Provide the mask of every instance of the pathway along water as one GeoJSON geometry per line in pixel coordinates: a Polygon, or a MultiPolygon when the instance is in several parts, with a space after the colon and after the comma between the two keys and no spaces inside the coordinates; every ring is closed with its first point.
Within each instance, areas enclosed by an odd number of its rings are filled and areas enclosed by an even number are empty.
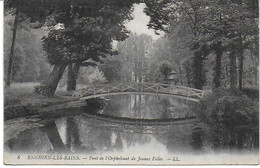
{"type": "MultiPolygon", "coordinates": [[[[160,96],[138,95],[122,95],[120,96],[111,96],[106,99],[107,103],[104,109],[97,111],[97,117],[93,118],[93,114],[84,113],[73,116],[67,116],[57,117],[56,119],[50,118],[42,122],[35,119],[15,119],[10,122],[5,123],[6,128],[15,123],[16,127],[12,125],[14,128],[9,130],[9,133],[16,129],[17,134],[13,134],[5,139],[5,150],[12,152],[35,152],[39,153],[60,152],[93,153],[107,152],[118,153],[126,153],[134,149],[141,152],[152,149],[162,152],[166,154],[178,151],[181,152],[193,152],[201,149],[202,145],[200,137],[201,133],[200,126],[190,123],[198,123],[194,117],[193,113],[188,106],[185,100],[160,96]],[[157,121],[168,121],[173,124],[166,126],[157,121]],[[112,119],[104,116],[114,116],[112,119]],[[145,121],[142,123],[136,123],[139,121],[145,121]],[[184,120],[179,118],[187,118],[184,120]],[[122,120],[125,120],[122,124],[122,120]]],[[[8,134],[8,130],[5,130],[5,134],[8,134]]]]}

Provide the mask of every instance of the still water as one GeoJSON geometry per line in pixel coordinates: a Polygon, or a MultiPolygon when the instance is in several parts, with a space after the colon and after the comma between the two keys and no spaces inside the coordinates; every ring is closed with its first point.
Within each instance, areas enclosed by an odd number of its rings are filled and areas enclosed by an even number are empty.
{"type": "MultiPolygon", "coordinates": [[[[109,123],[104,126],[92,118],[88,117],[83,113],[78,115],[63,117],[55,119],[50,118],[47,122],[42,123],[36,118],[23,118],[8,120],[5,124],[5,150],[11,153],[23,152],[51,153],[59,152],[95,154],[114,153],[118,154],[123,153],[126,155],[132,153],[139,154],[146,153],[148,154],[167,155],[174,153],[192,153],[202,149],[200,137],[200,133],[186,130],[191,126],[185,123],[176,127],[173,133],[163,134],[159,132],[151,134],[143,134],[139,132],[125,132],[123,126],[110,124],[115,129],[110,129],[109,123]]],[[[105,107],[97,112],[99,114],[136,119],[165,119],[186,117],[194,115],[188,105],[187,101],[178,99],[160,96],[134,95],[125,95],[121,96],[106,97],[106,103],[105,107]]]]}

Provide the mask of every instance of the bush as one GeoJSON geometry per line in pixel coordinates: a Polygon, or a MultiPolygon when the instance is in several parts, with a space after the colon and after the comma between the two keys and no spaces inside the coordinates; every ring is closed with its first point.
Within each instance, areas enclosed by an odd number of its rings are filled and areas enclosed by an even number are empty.
{"type": "Polygon", "coordinates": [[[251,99],[239,91],[233,91],[225,89],[219,89],[212,94],[206,95],[195,108],[195,111],[199,119],[203,122],[208,126],[204,139],[206,141],[208,141],[204,143],[210,144],[213,148],[227,148],[231,149],[240,148],[245,148],[258,147],[258,120],[259,116],[258,109],[258,102],[251,99]]]}
{"type": "Polygon", "coordinates": [[[249,97],[253,99],[259,99],[259,89],[255,88],[242,88],[242,92],[249,97]]]}

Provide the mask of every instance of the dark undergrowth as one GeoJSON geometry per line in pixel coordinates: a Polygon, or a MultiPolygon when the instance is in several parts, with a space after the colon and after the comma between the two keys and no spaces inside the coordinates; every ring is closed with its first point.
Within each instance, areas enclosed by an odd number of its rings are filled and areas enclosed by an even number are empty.
{"type": "Polygon", "coordinates": [[[259,106],[258,99],[252,99],[251,95],[257,96],[254,94],[250,94],[251,96],[247,96],[251,91],[246,91],[248,94],[244,94],[245,92],[237,91],[232,91],[228,89],[218,89],[211,94],[205,95],[205,96],[194,109],[199,119],[204,122],[207,127],[203,136],[204,145],[206,144],[211,148],[215,150],[218,149],[230,150],[239,149],[246,149],[251,150],[259,147],[259,131],[258,127],[259,123],[259,106]]]}

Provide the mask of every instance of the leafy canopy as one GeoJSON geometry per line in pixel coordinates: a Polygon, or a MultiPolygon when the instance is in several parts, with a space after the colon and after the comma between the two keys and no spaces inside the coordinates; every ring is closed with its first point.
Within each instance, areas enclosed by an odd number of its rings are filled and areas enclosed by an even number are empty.
{"type": "Polygon", "coordinates": [[[131,19],[132,5],[138,0],[131,0],[127,1],[123,0],[112,0],[110,1],[104,0],[28,0],[7,0],[5,3],[5,9],[15,9],[32,20],[32,22],[38,22],[52,28],[48,35],[43,38],[43,46],[45,51],[47,51],[48,59],[51,64],[55,64],[59,62],[81,62],[90,58],[95,61],[100,61],[100,56],[104,57],[108,54],[115,54],[111,44],[112,40],[116,40],[120,41],[126,39],[128,32],[123,24],[126,19],[131,19]],[[60,27],[56,26],[60,24],[60,27]]]}

